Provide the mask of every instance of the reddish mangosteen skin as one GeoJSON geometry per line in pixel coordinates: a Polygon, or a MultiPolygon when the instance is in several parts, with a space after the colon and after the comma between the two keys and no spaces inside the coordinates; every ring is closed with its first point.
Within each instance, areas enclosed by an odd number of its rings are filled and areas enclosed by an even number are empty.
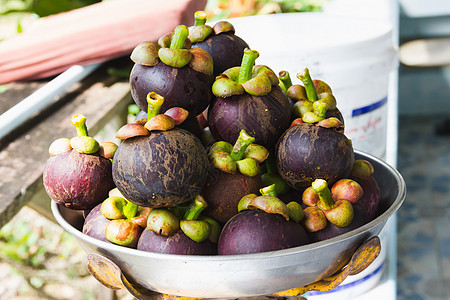
{"type": "Polygon", "coordinates": [[[115,154],[113,161],[113,178],[116,186],[126,199],[138,205],[156,208],[174,206],[189,201],[199,194],[206,181],[209,164],[206,152],[200,140],[190,132],[182,129],[175,128],[168,131],[154,131],[148,136],[140,136],[127,139],[121,143],[115,154]]]}
{"type": "Polygon", "coordinates": [[[106,239],[105,234],[105,229],[110,220],[103,216],[101,212],[101,208],[102,202],[96,206],[88,213],[86,217],[83,225],[82,232],[87,235],[96,239],[106,242],[111,243],[110,241],[106,239]]]}
{"type": "Polygon", "coordinates": [[[192,44],[192,48],[200,48],[208,52],[212,56],[214,65],[214,78],[220,74],[231,67],[240,66],[241,64],[244,51],[246,48],[250,48],[248,44],[241,38],[237,36],[232,32],[225,32],[217,34],[218,35],[213,34],[206,38],[204,41],[192,44]]]}
{"type": "Polygon", "coordinates": [[[150,252],[184,255],[217,255],[217,245],[208,240],[198,243],[188,237],[179,229],[173,236],[165,236],[149,230],[144,230],[139,239],[137,245],[137,249],[150,252]]]}
{"type": "Polygon", "coordinates": [[[327,181],[330,186],[340,179],[349,177],[354,161],[354,153],[352,145],[350,141],[344,134],[312,124],[307,123],[303,123],[289,128],[280,138],[276,147],[276,163],[278,172],[283,179],[292,187],[300,191],[310,186],[315,179],[323,179],[327,181]]]}
{"type": "Polygon", "coordinates": [[[208,178],[202,192],[202,194],[208,204],[207,208],[202,212],[207,216],[211,217],[224,225],[232,217],[238,213],[237,207],[241,198],[248,194],[259,194],[259,190],[262,186],[261,176],[259,175],[252,177],[247,176],[240,173],[234,174],[226,173],[212,166],[208,174],[208,178]]]}
{"type": "Polygon", "coordinates": [[[160,110],[161,114],[171,107],[181,107],[190,112],[188,118],[193,118],[204,111],[209,105],[213,95],[211,89],[214,77],[194,70],[187,66],[180,68],[175,68],[168,66],[161,61],[154,67],[135,64],[132,69],[130,75],[130,79],[131,95],[135,102],[143,111],[148,112],[147,93],[154,92],[162,96],[165,100],[160,110]]]}
{"type": "Polygon", "coordinates": [[[91,209],[108,197],[108,192],[115,186],[112,177],[112,164],[110,160],[95,154],[81,154],[73,150],[67,152],[53,156],[48,159],[44,168],[43,177],[43,183],[47,193],[51,199],[59,204],[71,209],[78,210],[82,210],[91,209]]]}
{"type": "Polygon", "coordinates": [[[278,86],[272,86],[272,91],[268,94],[264,96],[253,96],[247,93],[240,95],[236,95],[225,98],[218,97],[213,99],[208,111],[208,123],[211,133],[216,140],[222,140],[232,144],[237,140],[239,133],[242,129],[255,138],[255,143],[263,146],[269,149],[273,149],[279,137],[290,125],[290,121],[292,110],[290,101],[281,88],[278,86]]]}
{"type": "Polygon", "coordinates": [[[260,210],[256,209],[243,211],[230,219],[224,227],[219,238],[218,245],[218,254],[221,255],[247,254],[278,250],[304,245],[310,242],[305,230],[301,224],[288,221],[278,214],[267,213],[260,210]]]}

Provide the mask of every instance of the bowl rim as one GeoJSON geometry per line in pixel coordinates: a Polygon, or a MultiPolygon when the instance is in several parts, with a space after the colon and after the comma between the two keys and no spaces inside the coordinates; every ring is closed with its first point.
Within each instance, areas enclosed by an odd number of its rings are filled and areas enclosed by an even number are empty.
{"type": "Polygon", "coordinates": [[[370,154],[358,150],[354,150],[355,154],[363,155],[387,168],[394,176],[399,189],[397,196],[390,207],[384,212],[373,220],[362,226],[346,233],[321,241],[295,247],[279,250],[257,253],[230,255],[190,255],[168,254],[151,252],[120,246],[93,238],[83,233],[74,227],[64,219],[59,210],[59,206],[55,201],[51,200],[51,210],[56,220],[65,230],[73,235],[77,238],[85,241],[99,248],[107,251],[133,255],[145,258],[178,261],[199,261],[203,262],[208,261],[221,263],[229,261],[234,263],[238,260],[255,260],[263,258],[287,256],[326,247],[337,242],[342,242],[356,235],[362,234],[369,229],[387,221],[401,206],[406,196],[406,185],[404,179],[398,171],[386,162],[370,154]]]}

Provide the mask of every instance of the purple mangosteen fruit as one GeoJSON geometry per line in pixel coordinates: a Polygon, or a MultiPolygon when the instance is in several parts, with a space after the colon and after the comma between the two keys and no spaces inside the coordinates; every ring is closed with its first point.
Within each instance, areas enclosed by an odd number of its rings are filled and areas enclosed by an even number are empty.
{"type": "Polygon", "coordinates": [[[206,24],[206,13],[202,11],[197,11],[195,14],[195,22],[194,27],[190,28],[189,39],[192,43],[192,48],[201,48],[208,52],[212,57],[214,65],[214,78],[231,67],[239,66],[242,60],[244,49],[249,48],[249,45],[241,38],[235,34],[234,26],[229,21],[219,21],[212,27],[206,24]]]}
{"type": "Polygon", "coordinates": [[[262,183],[259,166],[267,157],[269,153],[266,148],[253,143],[255,139],[242,130],[234,146],[224,141],[220,141],[213,144],[209,150],[209,158],[211,165],[206,183],[201,193],[209,204],[204,213],[204,214],[211,217],[224,224],[233,216],[238,213],[237,206],[241,198],[246,195],[252,193],[257,193],[262,186],[262,183]]]}
{"type": "Polygon", "coordinates": [[[217,246],[209,240],[199,243],[191,239],[180,230],[179,230],[174,234],[170,236],[166,236],[161,234],[158,234],[153,231],[148,230],[144,230],[138,243],[137,249],[150,252],[186,255],[213,255],[217,254],[217,246]]]}
{"type": "Polygon", "coordinates": [[[352,179],[357,182],[362,188],[364,192],[362,198],[358,201],[359,205],[362,205],[367,213],[370,221],[377,217],[379,205],[381,197],[380,188],[378,184],[373,175],[374,169],[371,163],[366,160],[355,160],[350,177],[352,179]]]}
{"type": "Polygon", "coordinates": [[[116,137],[123,139],[115,154],[113,162],[113,178],[116,186],[126,199],[138,205],[155,208],[173,206],[192,200],[201,190],[206,181],[209,164],[208,157],[202,143],[199,138],[187,131],[176,127],[177,121],[165,114],[159,114],[159,109],[164,101],[163,97],[155,93],[148,93],[148,120],[143,126],[140,122],[127,124],[117,131],[116,137]]]}
{"type": "Polygon", "coordinates": [[[49,149],[50,157],[45,164],[43,175],[43,183],[46,191],[50,198],[59,204],[71,209],[80,210],[84,210],[91,209],[104,200],[107,196],[109,191],[115,186],[112,177],[112,166],[111,159],[117,147],[114,143],[106,143],[101,145],[94,139],[88,136],[86,124],[86,118],[82,115],[76,115],[72,118],[72,122],[76,129],[78,135],[72,139],[62,138],[57,140],[52,143],[49,149]]]}
{"type": "Polygon", "coordinates": [[[312,241],[319,241],[337,236],[363,226],[375,218],[380,195],[378,185],[374,182],[368,180],[374,178],[369,174],[370,178],[366,179],[358,178],[360,182],[365,181],[366,186],[360,185],[357,181],[345,178],[338,181],[329,189],[325,180],[319,179],[315,180],[303,193],[302,198],[304,205],[308,206],[305,211],[304,225],[312,241]]]}
{"type": "Polygon", "coordinates": [[[281,136],[276,149],[276,160],[278,173],[290,186],[298,190],[302,190],[310,185],[315,179],[322,178],[332,183],[349,175],[354,161],[354,153],[350,140],[343,134],[327,128],[308,123],[304,123],[290,128],[281,136]]]}
{"type": "Polygon", "coordinates": [[[198,195],[192,202],[182,217],[176,215],[176,213],[166,208],[154,209],[150,214],[148,220],[147,227],[140,236],[137,246],[138,250],[168,254],[191,255],[213,255],[217,254],[217,240],[221,229],[219,223],[213,219],[209,218],[204,218],[201,213],[207,205],[203,197],[198,195]]]}
{"type": "Polygon", "coordinates": [[[239,213],[230,219],[223,228],[219,238],[218,247],[218,255],[224,255],[245,254],[279,250],[304,245],[310,242],[305,230],[300,222],[303,217],[303,212],[301,206],[296,202],[285,203],[275,196],[271,196],[275,193],[274,185],[270,186],[271,192],[263,192],[262,196],[251,194],[244,196],[239,203],[239,213]]]}
{"type": "Polygon", "coordinates": [[[152,42],[144,42],[138,45],[133,51],[130,58],[135,62],[130,74],[130,80],[131,94],[135,102],[142,110],[147,111],[147,106],[146,97],[149,92],[155,92],[167,99],[161,108],[162,113],[172,107],[181,107],[185,109],[189,112],[189,117],[193,118],[204,111],[208,106],[212,98],[211,86],[214,80],[213,73],[213,63],[211,55],[204,50],[199,48],[191,48],[191,43],[187,38],[189,31],[187,27],[183,25],[179,25],[174,32],[160,38],[158,43],[152,42]]]}
{"type": "Polygon", "coordinates": [[[308,101],[313,101],[314,110],[305,112],[300,122],[286,130],[278,141],[276,148],[275,159],[278,172],[283,179],[292,187],[301,191],[311,185],[315,179],[325,179],[329,184],[333,184],[338,180],[349,176],[354,162],[354,153],[351,141],[343,134],[343,123],[336,117],[325,118],[328,105],[326,102],[320,103],[317,99],[316,89],[309,75],[308,69],[303,73],[298,76],[304,80],[306,93],[308,94],[308,101]]]}
{"type": "Polygon", "coordinates": [[[102,241],[109,242],[105,235],[105,229],[108,224],[110,220],[103,216],[101,209],[102,203],[100,203],[88,212],[85,219],[82,230],[83,233],[89,236],[102,241]]]}
{"type": "Polygon", "coordinates": [[[246,49],[240,67],[234,67],[227,70],[217,77],[212,87],[214,97],[208,110],[208,125],[212,135],[215,139],[232,143],[237,139],[240,130],[244,130],[250,135],[255,137],[255,143],[263,146],[270,150],[273,149],[280,135],[289,127],[291,116],[291,105],[289,99],[280,87],[278,77],[269,67],[261,65],[254,65],[256,59],[259,55],[257,51],[246,49]]]}

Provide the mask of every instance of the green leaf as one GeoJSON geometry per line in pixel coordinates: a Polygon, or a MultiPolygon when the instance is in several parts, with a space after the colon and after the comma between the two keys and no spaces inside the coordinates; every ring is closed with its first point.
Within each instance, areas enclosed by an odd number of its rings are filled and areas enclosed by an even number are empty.
{"type": "Polygon", "coordinates": [[[32,11],[38,15],[38,16],[42,17],[79,8],[99,2],[98,0],[60,0],[56,1],[52,0],[42,0],[38,1],[34,1],[32,11]]]}
{"type": "Polygon", "coordinates": [[[34,287],[39,289],[40,288],[44,285],[44,281],[40,278],[36,277],[31,277],[30,280],[30,284],[34,287]]]}

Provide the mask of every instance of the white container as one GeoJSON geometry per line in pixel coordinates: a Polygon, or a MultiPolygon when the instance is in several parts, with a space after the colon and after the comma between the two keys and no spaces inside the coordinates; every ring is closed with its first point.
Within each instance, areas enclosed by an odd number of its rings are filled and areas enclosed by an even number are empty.
{"type": "Polygon", "coordinates": [[[245,40],[253,50],[258,51],[260,55],[255,64],[265,64],[277,73],[282,70],[288,71],[294,84],[302,84],[296,75],[307,67],[313,79],[321,79],[330,85],[337,100],[338,106],[344,117],[347,137],[351,138],[355,149],[364,151],[384,159],[386,148],[386,129],[389,76],[397,67],[397,50],[393,43],[391,25],[385,21],[364,18],[348,17],[323,13],[289,13],[285,14],[264,15],[230,19],[236,30],[236,34],[245,40]]]}
{"type": "MultiPolygon", "coordinates": [[[[387,127],[388,123],[388,107],[395,107],[397,102],[397,86],[392,86],[398,67],[397,51],[392,26],[387,20],[338,15],[329,13],[289,13],[282,14],[254,16],[230,19],[236,30],[236,34],[245,40],[251,48],[258,51],[260,55],[255,64],[265,64],[277,73],[282,70],[288,71],[294,84],[302,84],[296,75],[307,67],[313,79],[320,79],[328,83],[332,89],[345,122],[345,133],[352,141],[355,148],[369,153],[386,160],[387,127]]],[[[328,293],[311,292],[306,294],[308,299],[326,300],[349,299],[361,296],[378,286],[389,266],[387,253],[396,242],[391,239],[395,234],[395,224],[391,224],[383,229],[379,236],[382,244],[382,251],[377,259],[362,273],[347,278],[340,287],[328,293]]],[[[396,128],[391,130],[396,133],[396,128]]]]}

